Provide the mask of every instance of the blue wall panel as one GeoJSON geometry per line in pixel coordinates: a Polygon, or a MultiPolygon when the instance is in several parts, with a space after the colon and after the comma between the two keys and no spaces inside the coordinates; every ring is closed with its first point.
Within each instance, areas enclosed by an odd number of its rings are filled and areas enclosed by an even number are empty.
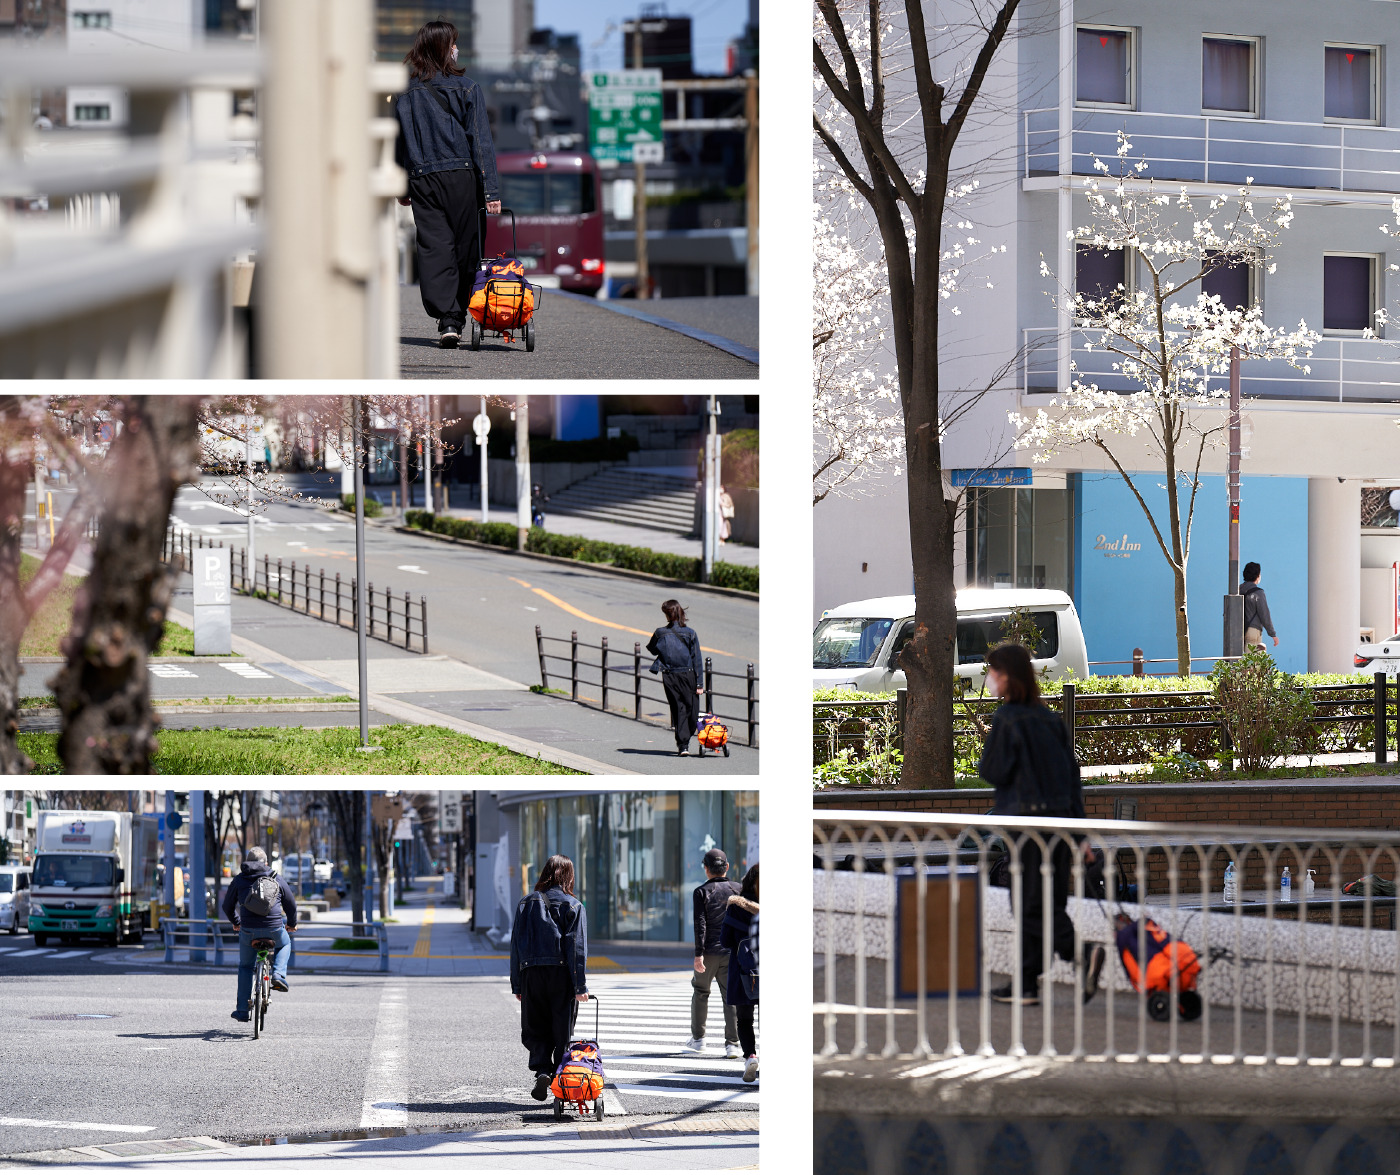
{"type": "Polygon", "coordinates": [[[600,397],[596,395],[561,395],[554,398],[558,419],[556,439],[563,441],[593,439],[601,436],[600,409],[600,397]]]}
{"type": "MultiPolygon", "coordinates": [[[[1176,653],[1172,574],[1138,503],[1120,477],[1113,473],[1082,472],[1074,529],[1076,570],[1075,600],[1082,619],[1090,661],[1130,660],[1134,646],[1143,648],[1147,658],[1174,658],[1176,653]]],[[[1258,560],[1280,646],[1267,645],[1282,669],[1293,673],[1307,670],[1308,562],[1308,487],[1307,478],[1244,477],[1241,488],[1241,565],[1258,560]]],[[[1222,597],[1226,589],[1228,508],[1225,477],[1214,475],[1202,477],[1188,564],[1188,604],[1193,655],[1218,656],[1222,649],[1222,597]]],[[[1162,474],[1135,474],[1133,480],[1166,534],[1167,497],[1162,474]]],[[[1104,667],[1095,672],[1130,672],[1130,666],[1104,667]]],[[[1197,671],[1208,671],[1211,663],[1196,663],[1197,671]]],[[[1161,672],[1172,667],[1159,664],[1148,669],[1161,672]]]]}

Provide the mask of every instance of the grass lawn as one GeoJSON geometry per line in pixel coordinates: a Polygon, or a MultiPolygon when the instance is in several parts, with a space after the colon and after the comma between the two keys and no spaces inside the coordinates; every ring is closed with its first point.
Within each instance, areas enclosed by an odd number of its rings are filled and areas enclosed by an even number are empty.
{"type": "MultiPolygon", "coordinates": [[[[241,730],[164,731],[160,735],[154,769],[163,774],[251,775],[386,774],[576,775],[581,773],[517,753],[441,727],[398,724],[371,729],[371,743],[385,749],[374,753],[357,752],[358,727],[320,729],[264,727],[241,730]]],[[[62,771],[56,753],[56,733],[21,733],[18,737],[20,748],[35,761],[34,774],[58,774],[62,771]]]]}
{"type": "MultiPolygon", "coordinates": [[[[81,581],[79,577],[65,575],[58,586],[51,592],[30,622],[21,644],[20,656],[62,657],[60,643],[70,630],[74,600],[81,581]]],[[[162,640],[154,655],[161,656],[194,655],[192,630],[167,620],[162,640]]],[[[38,571],[42,561],[30,555],[22,554],[20,575],[21,583],[27,585],[38,571]]]]}

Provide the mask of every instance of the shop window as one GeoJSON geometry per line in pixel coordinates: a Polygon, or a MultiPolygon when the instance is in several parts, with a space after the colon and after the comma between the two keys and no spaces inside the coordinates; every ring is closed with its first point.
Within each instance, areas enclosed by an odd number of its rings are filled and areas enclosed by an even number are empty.
{"type": "Polygon", "coordinates": [[[1082,105],[1123,107],[1130,108],[1134,105],[1133,34],[1131,30],[1105,27],[1082,27],[1077,30],[1075,67],[1076,85],[1076,101],[1082,105]]]}
{"type": "Polygon", "coordinates": [[[1070,533],[1070,491],[1061,489],[1005,488],[977,488],[970,490],[966,514],[966,581],[967,587],[1071,590],[1070,533]]]}
{"type": "Polygon", "coordinates": [[[1326,45],[1325,50],[1325,99],[1324,112],[1326,118],[1359,122],[1377,122],[1377,50],[1373,47],[1345,45],[1326,45]]]}
{"type": "Polygon", "coordinates": [[[75,28],[90,29],[110,29],[112,25],[112,15],[110,11],[74,11],[72,15],[75,28]]]}
{"type": "Polygon", "coordinates": [[[1323,293],[1323,330],[1328,333],[1357,334],[1375,326],[1375,313],[1378,307],[1377,290],[1377,258],[1372,255],[1344,254],[1329,254],[1324,256],[1323,293]]]}
{"type": "Polygon", "coordinates": [[[111,121],[111,108],[109,104],[76,104],[74,108],[74,118],[76,122],[100,122],[111,121]]]}
{"type": "Polygon", "coordinates": [[[1203,41],[1202,88],[1202,106],[1205,111],[1250,114],[1258,113],[1257,90],[1257,69],[1258,42],[1253,38],[1205,37],[1203,41]]]}

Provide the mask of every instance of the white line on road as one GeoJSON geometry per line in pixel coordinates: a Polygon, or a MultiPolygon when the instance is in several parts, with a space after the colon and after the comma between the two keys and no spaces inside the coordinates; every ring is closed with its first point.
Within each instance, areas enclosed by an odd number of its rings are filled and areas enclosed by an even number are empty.
{"type": "Polygon", "coordinates": [[[8,953],[14,951],[18,949],[17,947],[0,947],[0,953],[8,953]]]}
{"type": "Polygon", "coordinates": [[[17,958],[51,953],[52,948],[36,948],[17,952],[13,957],[17,958]]]}
{"type": "Polygon", "coordinates": [[[218,663],[224,668],[244,678],[271,678],[273,675],[254,665],[240,662],[232,662],[228,663],[218,663]]]}
{"type": "Polygon", "coordinates": [[[93,952],[89,949],[82,950],[72,950],[52,955],[52,959],[60,959],[71,958],[88,955],[93,952]]]}
{"type": "Polygon", "coordinates": [[[194,678],[198,675],[180,665],[169,663],[154,663],[148,665],[149,671],[158,678],[194,678]]]}
{"type": "Polygon", "coordinates": [[[422,575],[430,574],[418,565],[400,565],[395,569],[422,575]]]}
{"type": "Polygon", "coordinates": [[[361,1127],[406,1126],[408,1121],[406,1105],[407,1081],[404,1063],[407,1044],[407,992],[404,983],[387,984],[382,992],[365,1083],[361,1127]]]}
{"type": "Polygon", "coordinates": [[[135,1126],[123,1124],[109,1124],[74,1121],[48,1120],[21,1118],[0,1117],[0,1126],[20,1126],[77,1129],[109,1131],[125,1133],[142,1133],[154,1130],[155,1126],[135,1126]]]}
{"type": "Polygon", "coordinates": [[[632,1084],[619,1084],[617,1088],[625,1092],[647,1096],[709,1102],[712,1105],[730,1103],[749,1104],[758,1102],[759,1098],[756,1087],[753,1093],[742,1092],[726,1093],[718,1091],[710,1092],[699,1090],[680,1091],[666,1090],[632,1084]]]}

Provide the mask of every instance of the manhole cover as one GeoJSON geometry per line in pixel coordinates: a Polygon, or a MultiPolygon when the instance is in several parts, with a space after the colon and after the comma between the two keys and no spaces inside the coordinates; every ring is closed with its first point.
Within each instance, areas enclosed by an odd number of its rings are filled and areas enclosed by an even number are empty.
{"type": "Polygon", "coordinates": [[[114,1018],[119,1014],[91,1013],[59,1013],[29,1017],[31,1020],[46,1021],[102,1020],[114,1018]]]}

